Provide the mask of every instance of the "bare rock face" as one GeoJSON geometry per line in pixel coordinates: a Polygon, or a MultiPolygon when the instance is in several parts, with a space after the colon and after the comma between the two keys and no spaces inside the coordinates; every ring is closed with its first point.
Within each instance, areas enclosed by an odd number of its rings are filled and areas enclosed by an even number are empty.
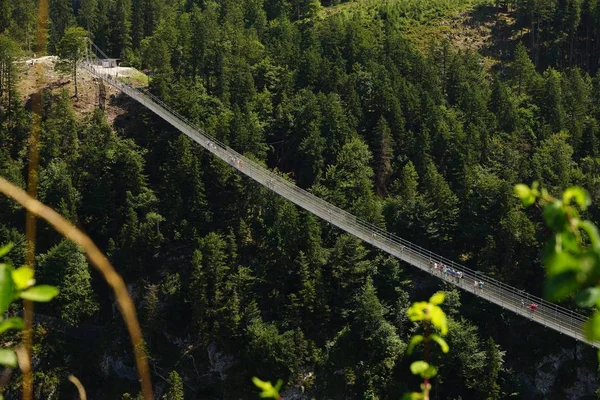
{"type": "Polygon", "coordinates": [[[105,356],[101,365],[101,368],[106,377],[111,374],[111,372],[117,375],[121,379],[133,381],[138,381],[138,375],[136,370],[133,366],[129,366],[125,365],[121,359],[110,356],[105,356]]]}
{"type": "Polygon", "coordinates": [[[211,372],[215,372],[219,374],[221,381],[225,381],[227,377],[226,371],[237,363],[233,356],[226,355],[225,353],[218,351],[217,346],[213,341],[207,347],[208,358],[210,363],[211,372]]]}
{"type": "Polygon", "coordinates": [[[579,361],[583,358],[582,351],[588,349],[588,345],[577,344],[575,349],[562,349],[543,358],[536,366],[536,371],[533,383],[536,393],[544,398],[558,398],[571,400],[593,397],[598,387],[597,375],[595,371],[590,369],[579,361]]]}

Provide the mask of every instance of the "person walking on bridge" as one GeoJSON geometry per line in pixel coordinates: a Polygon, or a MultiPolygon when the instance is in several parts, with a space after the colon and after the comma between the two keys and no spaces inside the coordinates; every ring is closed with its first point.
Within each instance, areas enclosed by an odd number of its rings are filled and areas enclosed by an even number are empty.
{"type": "Polygon", "coordinates": [[[535,311],[536,310],[538,306],[537,304],[532,302],[529,306],[528,308],[530,309],[531,317],[533,320],[535,311]]]}

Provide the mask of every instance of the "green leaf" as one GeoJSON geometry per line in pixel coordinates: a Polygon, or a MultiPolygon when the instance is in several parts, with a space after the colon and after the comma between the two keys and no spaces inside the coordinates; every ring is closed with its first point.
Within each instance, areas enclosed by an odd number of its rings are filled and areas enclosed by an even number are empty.
{"type": "Polygon", "coordinates": [[[546,282],[544,289],[545,297],[551,301],[559,301],[564,299],[577,291],[581,286],[577,279],[577,273],[574,271],[567,271],[555,276],[550,277],[546,282]]]}
{"type": "Polygon", "coordinates": [[[558,200],[553,201],[548,203],[544,208],[544,218],[548,226],[555,231],[558,232],[568,229],[567,223],[568,223],[567,215],[562,202],[558,200]]]}
{"type": "Polygon", "coordinates": [[[596,226],[590,221],[585,220],[583,221],[579,221],[577,226],[586,232],[590,240],[591,244],[594,249],[600,249],[600,235],[596,226]]]}
{"type": "Polygon", "coordinates": [[[13,368],[17,366],[17,359],[16,355],[14,351],[10,349],[0,349],[0,365],[3,365],[8,366],[13,368]]]}
{"type": "Polygon", "coordinates": [[[570,230],[560,232],[555,235],[556,243],[558,247],[557,252],[560,248],[561,251],[566,251],[574,253],[580,251],[580,245],[578,241],[577,236],[570,230]]]}
{"type": "Polygon", "coordinates": [[[546,267],[546,271],[549,277],[556,276],[565,273],[569,271],[579,271],[579,263],[576,257],[566,252],[561,251],[556,253],[555,249],[548,248],[544,257],[544,263],[546,267]]]}
{"type": "Polygon", "coordinates": [[[0,315],[3,315],[12,301],[14,296],[14,288],[11,273],[12,268],[5,264],[0,264],[0,315]]]}
{"type": "Polygon", "coordinates": [[[252,380],[255,386],[262,390],[260,394],[259,394],[261,398],[279,398],[279,391],[283,383],[282,379],[278,380],[278,381],[275,387],[272,386],[271,382],[267,382],[263,381],[256,377],[253,377],[252,380]]]}
{"type": "Polygon", "coordinates": [[[408,315],[411,321],[420,321],[425,319],[426,315],[424,311],[428,307],[428,303],[426,302],[416,302],[411,305],[411,306],[407,311],[407,315],[408,315]]]}
{"type": "Polygon", "coordinates": [[[413,374],[416,375],[420,375],[426,371],[429,366],[428,362],[422,361],[415,361],[410,365],[410,369],[413,374]]]}
{"type": "Polygon", "coordinates": [[[574,199],[579,206],[582,210],[586,210],[591,204],[591,199],[588,192],[582,188],[574,186],[576,187],[571,187],[565,190],[563,194],[563,203],[567,205],[574,199]]]}
{"type": "Polygon", "coordinates": [[[449,349],[449,347],[447,343],[443,338],[436,334],[433,334],[429,337],[433,340],[439,344],[443,352],[444,353],[448,353],[449,349]]]}
{"type": "Polygon", "coordinates": [[[414,349],[415,346],[423,341],[424,337],[421,335],[416,335],[412,337],[409,345],[407,350],[408,354],[411,354],[414,349]]]}
{"type": "Polygon", "coordinates": [[[521,184],[517,184],[514,188],[514,195],[520,199],[523,206],[527,207],[535,203],[536,197],[532,191],[527,185],[521,184]]]}
{"type": "Polygon", "coordinates": [[[24,299],[39,302],[47,302],[51,300],[58,295],[59,291],[56,287],[47,285],[39,285],[31,288],[23,292],[21,292],[20,297],[24,299]]]}
{"type": "Polygon", "coordinates": [[[35,283],[34,276],[34,270],[27,266],[24,266],[12,271],[11,275],[14,283],[17,289],[20,290],[26,289],[26,288],[31,286],[35,283]]]}
{"type": "Polygon", "coordinates": [[[402,398],[402,400],[422,400],[423,398],[423,394],[418,392],[414,392],[410,393],[405,393],[402,398]]]}
{"type": "Polygon", "coordinates": [[[430,379],[436,376],[437,374],[437,368],[431,365],[421,374],[422,379],[423,378],[426,379],[430,379]]]}
{"type": "Polygon", "coordinates": [[[590,307],[594,306],[600,297],[600,288],[595,287],[591,287],[583,290],[578,293],[576,297],[576,301],[578,306],[583,307],[590,307]]]}
{"type": "Polygon", "coordinates": [[[441,308],[437,306],[432,306],[430,313],[431,321],[434,326],[439,329],[441,334],[444,336],[447,334],[448,329],[447,324],[447,320],[446,315],[441,308]]]}
{"type": "Polygon", "coordinates": [[[1,334],[8,330],[13,329],[22,329],[24,325],[24,323],[22,319],[18,317],[10,317],[0,322],[0,334],[1,334]]]}
{"type": "Polygon", "coordinates": [[[583,329],[585,335],[587,339],[592,341],[596,341],[600,340],[600,313],[595,312],[593,316],[585,323],[583,329]]]}
{"type": "Polygon", "coordinates": [[[442,304],[445,298],[445,294],[442,292],[437,292],[430,298],[429,302],[434,305],[437,305],[442,304]]]}
{"type": "Polygon", "coordinates": [[[14,244],[13,243],[9,243],[1,247],[0,248],[0,257],[4,257],[14,246],[14,244]]]}

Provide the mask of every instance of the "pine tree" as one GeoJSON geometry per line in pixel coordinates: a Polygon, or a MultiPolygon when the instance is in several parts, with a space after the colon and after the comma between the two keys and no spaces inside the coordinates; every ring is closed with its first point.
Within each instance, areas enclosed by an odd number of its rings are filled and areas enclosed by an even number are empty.
{"type": "Polygon", "coordinates": [[[85,57],[86,53],[88,32],[84,29],[79,27],[74,27],[66,29],[66,30],[64,35],[58,44],[57,48],[57,52],[60,59],[56,66],[57,70],[64,73],[69,73],[73,76],[75,91],[75,97],[78,98],[77,67],[78,63],[85,57]]]}
{"type": "Polygon", "coordinates": [[[131,49],[132,40],[131,35],[131,19],[132,5],[131,0],[115,0],[113,7],[111,20],[113,21],[111,53],[118,57],[122,57],[125,51],[131,49]]]}
{"type": "Polygon", "coordinates": [[[39,271],[39,280],[57,286],[60,292],[55,302],[51,303],[50,307],[56,307],[58,315],[71,326],[76,326],[83,320],[95,314],[100,309],[91,285],[90,268],[85,257],[83,250],[65,238],[45,254],[38,257],[37,263],[39,271]]]}
{"type": "Polygon", "coordinates": [[[181,378],[176,371],[172,371],[169,375],[170,386],[169,390],[163,397],[164,400],[184,400],[184,396],[183,383],[181,378]]]}
{"type": "Polygon", "coordinates": [[[528,54],[526,47],[520,42],[516,46],[514,59],[511,70],[511,74],[513,81],[517,88],[517,94],[521,94],[523,92],[528,93],[533,89],[538,77],[535,67],[528,54]]]}
{"type": "Polygon", "coordinates": [[[501,398],[500,386],[498,382],[502,361],[498,347],[491,336],[488,338],[487,345],[487,375],[488,373],[487,379],[486,390],[487,396],[486,400],[500,400],[501,398]]]}
{"type": "Polygon", "coordinates": [[[388,180],[392,172],[392,165],[393,155],[391,133],[386,120],[382,117],[381,117],[375,128],[376,147],[374,152],[375,166],[375,177],[377,193],[381,196],[385,196],[387,193],[387,186],[388,180]]]}
{"type": "Polygon", "coordinates": [[[59,44],[66,32],[68,28],[73,26],[75,21],[70,0],[52,0],[50,3],[49,14],[50,18],[49,49],[51,52],[55,52],[59,50],[59,44]]]}
{"type": "Polygon", "coordinates": [[[81,26],[85,27],[90,34],[93,39],[98,28],[98,0],[80,0],[81,3],[78,16],[81,26]]]}

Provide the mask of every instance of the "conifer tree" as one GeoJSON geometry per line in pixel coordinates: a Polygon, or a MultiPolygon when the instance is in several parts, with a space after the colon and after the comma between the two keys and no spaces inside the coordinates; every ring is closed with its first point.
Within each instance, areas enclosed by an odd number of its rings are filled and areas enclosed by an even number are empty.
{"type": "Polygon", "coordinates": [[[169,391],[164,395],[163,400],[184,400],[184,396],[183,383],[181,378],[176,371],[172,371],[169,375],[169,380],[170,384],[169,391]]]}
{"type": "Polygon", "coordinates": [[[381,196],[385,196],[387,192],[387,186],[388,180],[392,172],[392,165],[393,155],[391,133],[388,125],[385,119],[381,117],[375,128],[376,148],[374,153],[375,165],[375,176],[377,193],[381,196]]]}
{"type": "Polygon", "coordinates": [[[74,81],[75,93],[75,98],[78,98],[77,67],[78,63],[85,57],[86,53],[88,32],[85,29],[78,27],[67,28],[64,35],[57,46],[58,55],[60,59],[56,66],[59,72],[70,73],[74,81]]]}

